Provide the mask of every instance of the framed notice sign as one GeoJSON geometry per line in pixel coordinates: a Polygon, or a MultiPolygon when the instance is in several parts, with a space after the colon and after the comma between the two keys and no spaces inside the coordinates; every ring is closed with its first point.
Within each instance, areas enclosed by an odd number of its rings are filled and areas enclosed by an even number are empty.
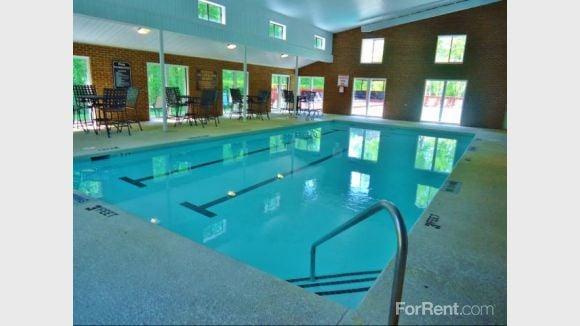
{"type": "Polygon", "coordinates": [[[132,82],[131,79],[131,68],[129,63],[120,61],[113,61],[113,72],[114,84],[115,88],[124,88],[131,87],[132,82]]]}
{"type": "Polygon", "coordinates": [[[338,79],[337,86],[342,87],[348,87],[349,81],[349,75],[338,75],[338,79]]]}

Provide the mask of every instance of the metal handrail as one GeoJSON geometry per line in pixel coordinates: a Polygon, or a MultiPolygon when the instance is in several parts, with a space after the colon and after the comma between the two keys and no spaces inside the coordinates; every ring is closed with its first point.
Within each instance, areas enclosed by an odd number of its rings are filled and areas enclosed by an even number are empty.
{"type": "Polygon", "coordinates": [[[396,310],[396,303],[401,301],[408,248],[407,230],[402,215],[396,206],[388,200],[380,200],[351,219],[336,228],[315,242],[311,245],[310,278],[312,281],[316,280],[315,272],[316,254],[316,248],[323,243],[331,239],[337,235],[365,220],[381,210],[385,208],[393,219],[397,233],[397,249],[393,283],[392,287],[390,308],[389,309],[389,325],[397,325],[399,317],[396,310]]]}

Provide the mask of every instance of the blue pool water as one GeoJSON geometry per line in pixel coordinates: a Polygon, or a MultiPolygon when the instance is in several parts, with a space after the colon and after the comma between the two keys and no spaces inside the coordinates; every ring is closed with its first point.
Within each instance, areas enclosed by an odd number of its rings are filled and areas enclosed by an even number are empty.
{"type": "Polygon", "coordinates": [[[382,212],[320,246],[317,255],[317,274],[329,276],[314,282],[299,279],[308,276],[310,244],[379,199],[386,199],[396,204],[404,216],[407,227],[411,229],[466,149],[473,136],[467,134],[398,128],[379,125],[330,121],[304,126],[235,136],[152,150],[138,151],[101,160],[75,160],[74,165],[74,188],[88,195],[115,205],[148,221],[155,219],[160,226],[303,288],[349,307],[355,307],[395,253],[396,239],[390,219],[382,212]],[[237,196],[227,196],[232,190],[237,196]]]}

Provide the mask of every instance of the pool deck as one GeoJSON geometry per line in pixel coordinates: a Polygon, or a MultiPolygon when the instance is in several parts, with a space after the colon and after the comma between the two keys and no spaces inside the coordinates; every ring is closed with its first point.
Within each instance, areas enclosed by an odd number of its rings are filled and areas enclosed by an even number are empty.
{"type": "MultiPolygon", "coordinates": [[[[112,205],[77,195],[73,208],[74,232],[74,323],[80,324],[386,324],[392,276],[392,263],[388,265],[357,309],[349,310],[324,298],[315,295],[127,213],[112,205]]],[[[409,251],[403,298],[406,305],[420,305],[423,301],[438,305],[493,305],[494,315],[469,316],[401,315],[400,324],[506,324],[507,286],[507,220],[507,144],[505,131],[327,115],[326,119],[368,122],[405,127],[436,129],[476,133],[476,137],[471,146],[450,175],[449,180],[462,182],[458,193],[440,191],[409,234],[409,251]],[[437,229],[426,222],[432,214],[437,215],[437,229]]],[[[302,119],[276,117],[269,121],[241,121],[225,119],[219,127],[172,127],[164,134],[158,124],[146,124],[143,132],[136,130],[133,135],[115,134],[108,140],[105,135],[74,133],[74,157],[79,158],[150,146],[307,123],[302,119]]]]}

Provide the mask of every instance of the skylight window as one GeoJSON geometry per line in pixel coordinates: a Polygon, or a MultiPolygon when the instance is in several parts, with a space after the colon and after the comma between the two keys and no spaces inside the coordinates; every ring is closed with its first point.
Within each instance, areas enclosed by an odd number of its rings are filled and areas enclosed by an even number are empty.
{"type": "Polygon", "coordinates": [[[466,35],[441,35],[438,36],[436,52],[435,57],[435,63],[463,63],[463,59],[464,55],[466,40],[466,35]]]}
{"type": "Polygon", "coordinates": [[[283,40],[286,40],[286,26],[282,24],[273,21],[269,21],[269,36],[275,38],[283,40]]]}
{"type": "Polygon", "coordinates": [[[384,44],[384,38],[374,38],[370,39],[362,39],[361,56],[361,63],[382,63],[383,58],[384,44]]]}
{"type": "Polygon", "coordinates": [[[225,25],[226,23],[226,10],[225,6],[214,3],[209,1],[203,0],[198,0],[198,18],[204,20],[225,25]]]}
{"type": "Polygon", "coordinates": [[[325,38],[317,35],[314,35],[314,46],[316,49],[325,50],[325,38]]]}

